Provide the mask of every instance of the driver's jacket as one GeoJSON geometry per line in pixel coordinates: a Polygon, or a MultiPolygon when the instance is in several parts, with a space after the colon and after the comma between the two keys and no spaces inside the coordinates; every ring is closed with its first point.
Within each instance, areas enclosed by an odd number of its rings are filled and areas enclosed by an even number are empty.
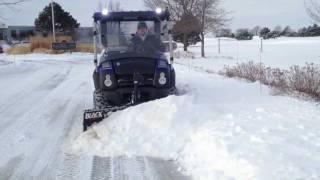
{"type": "Polygon", "coordinates": [[[143,41],[139,36],[135,36],[131,39],[131,43],[129,47],[129,50],[132,51],[139,53],[148,53],[163,52],[165,51],[165,48],[161,40],[154,35],[150,34],[148,34],[143,41]]]}

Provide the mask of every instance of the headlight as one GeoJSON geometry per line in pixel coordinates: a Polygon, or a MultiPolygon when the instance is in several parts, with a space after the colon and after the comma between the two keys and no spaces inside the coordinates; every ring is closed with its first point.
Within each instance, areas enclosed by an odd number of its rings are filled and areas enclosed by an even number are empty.
{"type": "Polygon", "coordinates": [[[162,9],[160,8],[156,8],[156,10],[155,10],[157,14],[161,14],[162,13],[162,9]]]}
{"type": "Polygon", "coordinates": [[[102,68],[104,69],[108,69],[112,68],[111,62],[109,61],[104,62],[102,64],[102,68]]]}
{"type": "Polygon", "coordinates": [[[105,16],[107,16],[109,12],[107,8],[105,8],[102,10],[102,14],[105,16]]]}
{"type": "Polygon", "coordinates": [[[112,82],[111,77],[108,73],[105,78],[104,84],[106,85],[104,86],[111,87],[113,83],[112,82]]]}
{"type": "Polygon", "coordinates": [[[159,81],[158,81],[160,85],[165,85],[167,81],[165,75],[165,73],[161,72],[160,74],[159,81]]]}
{"type": "Polygon", "coordinates": [[[158,61],[158,67],[162,67],[166,68],[167,66],[167,62],[163,60],[159,60],[161,61],[158,61]]]}

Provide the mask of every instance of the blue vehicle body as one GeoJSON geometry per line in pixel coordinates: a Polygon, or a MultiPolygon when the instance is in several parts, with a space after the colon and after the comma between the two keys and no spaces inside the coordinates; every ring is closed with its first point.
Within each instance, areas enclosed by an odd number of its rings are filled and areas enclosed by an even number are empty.
{"type": "Polygon", "coordinates": [[[88,127],[95,123],[97,123],[108,117],[112,113],[143,102],[160,98],[165,97],[176,92],[175,81],[175,71],[173,67],[173,49],[171,31],[169,27],[169,14],[167,10],[163,12],[157,11],[118,12],[104,13],[99,12],[94,14],[94,43],[95,57],[94,59],[95,69],[93,73],[94,87],[93,99],[94,109],[85,110],[83,117],[83,130],[86,131],[88,127]],[[144,37],[139,36],[139,24],[143,23],[147,24],[153,22],[148,30],[152,28],[152,33],[148,34],[144,37]],[[165,33],[169,38],[169,48],[163,48],[165,47],[161,40],[165,33]],[[104,48],[99,60],[97,52],[98,39],[104,48]],[[170,49],[170,62],[165,54],[165,49],[170,49]],[[142,46],[133,46],[138,44],[137,38],[139,38],[141,45],[147,45],[140,52],[142,46]],[[127,31],[131,27],[137,28],[133,31],[127,31]],[[138,26],[132,23],[138,22],[138,26]]]}
{"type": "MultiPolygon", "coordinates": [[[[131,51],[124,51],[108,50],[107,45],[108,40],[104,37],[108,35],[106,31],[101,31],[99,35],[106,40],[101,42],[104,45],[105,49],[101,57],[93,74],[95,90],[100,93],[106,102],[106,104],[115,105],[121,105],[130,102],[131,100],[134,89],[134,82],[137,77],[139,81],[138,86],[138,95],[139,101],[146,101],[164,97],[175,92],[175,72],[173,67],[166,56],[164,52],[158,51],[143,54],[131,51]]],[[[169,18],[169,17],[166,13],[160,14],[160,15],[152,11],[139,11],[135,12],[129,11],[131,12],[113,12],[105,16],[100,13],[95,13],[94,18],[95,22],[99,22],[103,28],[100,29],[107,29],[105,24],[111,22],[134,21],[153,21],[155,25],[154,30],[160,38],[160,22],[169,18]]]]}

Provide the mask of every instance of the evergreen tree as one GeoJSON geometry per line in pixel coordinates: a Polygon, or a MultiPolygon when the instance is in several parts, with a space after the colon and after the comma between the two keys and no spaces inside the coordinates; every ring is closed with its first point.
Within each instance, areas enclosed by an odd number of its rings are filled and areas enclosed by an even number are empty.
{"type": "Polygon", "coordinates": [[[236,31],[235,38],[238,40],[252,40],[252,39],[254,35],[253,33],[252,35],[251,31],[250,33],[248,29],[239,29],[236,31]]]}
{"type": "Polygon", "coordinates": [[[307,28],[303,27],[305,28],[302,28],[298,31],[299,37],[303,37],[307,36],[307,28]]]}
{"type": "Polygon", "coordinates": [[[283,31],[282,30],[281,36],[294,37],[299,35],[296,34],[298,33],[293,30],[293,28],[292,30],[290,26],[286,26],[283,31]]]}
{"type": "Polygon", "coordinates": [[[298,32],[298,36],[303,37],[309,37],[320,36],[320,27],[316,24],[312,25],[314,26],[310,26],[306,28],[307,27],[301,28],[298,32]]]}
{"type": "MultiPolygon", "coordinates": [[[[59,4],[54,2],[53,4],[54,8],[55,24],[56,32],[65,34],[66,35],[73,35],[76,27],[77,29],[80,25],[77,21],[77,20],[72,17],[69,12],[66,12],[59,4]]],[[[44,33],[42,34],[47,34],[52,31],[52,21],[51,4],[48,4],[43,10],[35,21],[35,24],[37,31],[44,33]]]]}
{"type": "Polygon", "coordinates": [[[263,37],[265,40],[270,32],[270,29],[266,27],[264,27],[260,32],[260,37],[263,37]]]}
{"type": "Polygon", "coordinates": [[[320,28],[317,24],[313,24],[315,25],[309,27],[308,30],[308,36],[313,36],[311,37],[316,36],[320,36],[320,28]]]}
{"type": "Polygon", "coordinates": [[[234,34],[233,34],[231,29],[225,28],[221,28],[221,29],[217,31],[216,36],[217,37],[226,37],[233,38],[234,36],[234,34]]]}
{"type": "Polygon", "coordinates": [[[292,31],[290,27],[291,26],[286,26],[281,33],[281,36],[290,36],[290,33],[292,33],[292,31]]]}

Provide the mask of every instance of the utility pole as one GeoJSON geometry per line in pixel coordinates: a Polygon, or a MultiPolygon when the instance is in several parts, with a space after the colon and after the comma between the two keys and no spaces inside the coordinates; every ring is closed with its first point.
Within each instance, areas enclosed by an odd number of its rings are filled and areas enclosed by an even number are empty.
{"type": "Polygon", "coordinates": [[[53,33],[52,31],[53,35],[53,41],[56,42],[55,27],[55,20],[54,9],[54,5],[53,0],[51,0],[51,4],[52,16],[52,29],[53,33]]]}

